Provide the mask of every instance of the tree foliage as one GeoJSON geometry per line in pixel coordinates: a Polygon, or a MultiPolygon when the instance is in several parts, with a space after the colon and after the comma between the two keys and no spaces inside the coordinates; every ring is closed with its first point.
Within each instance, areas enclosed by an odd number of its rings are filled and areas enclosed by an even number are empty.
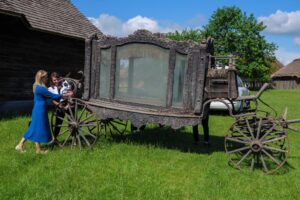
{"type": "Polygon", "coordinates": [[[200,29],[186,29],[180,32],[178,31],[167,33],[166,36],[171,39],[177,41],[182,41],[191,40],[197,42],[201,41],[202,37],[202,33],[201,33],[200,29]]]}
{"type": "Polygon", "coordinates": [[[242,76],[245,77],[256,80],[265,80],[269,78],[271,64],[275,58],[274,53],[276,49],[275,44],[267,42],[265,38],[260,33],[266,28],[262,23],[258,23],[253,14],[248,16],[236,7],[222,7],[224,8],[217,9],[210,18],[208,25],[204,26],[204,29],[202,33],[204,37],[210,37],[214,38],[215,51],[216,55],[223,55],[232,54],[237,56],[238,58],[237,66],[242,76]]]}
{"type": "Polygon", "coordinates": [[[210,18],[207,25],[203,27],[203,30],[186,30],[182,32],[169,33],[167,36],[172,39],[179,41],[189,39],[199,42],[204,38],[212,37],[214,40],[215,55],[227,55],[231,54],[237,56],[237,67],[242,77],[245,77],[254,80],[259,80],[264,81],[269,79],[271,71],[271,64],[275,58],[274,53],[277,47],[272,43],[268,43],[261,33],[265,28],[263,24],[258,22],[255,18],[253,14],[249,15],[249,16],[238,8],[233,6],[234,7],[225,7],[217,9],[210,18]]]}

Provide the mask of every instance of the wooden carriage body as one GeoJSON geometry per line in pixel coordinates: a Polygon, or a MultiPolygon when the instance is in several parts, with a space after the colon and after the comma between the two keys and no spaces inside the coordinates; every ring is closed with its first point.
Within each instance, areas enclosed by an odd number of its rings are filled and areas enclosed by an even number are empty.
{"type": "Polygon", "coordinates": [[[123,120],[130,120],[133,125],[138,127],[147,123],[153,123],[170,126],[175,129],[179,128],[186,125],[195,125],[200,123],[203,106],[204,101],[210,97],[219,97],[229,98],[237,96],[237,88],[234,93],[231,88],[236,88],[236,78],[229,75],[230,73],[220,77],[207,79],[207,73],[210,68],[213,45],[210,39],[201,43],[189,42],[178,42],[172,41],[159,34],[153,34],[144,30],[140,30],[125,38],[104,37],[100,39],[92,38],[86,42],[86,54],[84,92],[84,97],[94,114],[100,119],[117,118],[123,120]],[[224,84],[214,84],[225,78],[230,79],[224,87],[224,84]],[[220,95],[214,95],[216,90],[220,95]],[[206,88],[206,84],[212,85],[206,88]],[[231,87],[232,82],[235,87],[231,87]]]}

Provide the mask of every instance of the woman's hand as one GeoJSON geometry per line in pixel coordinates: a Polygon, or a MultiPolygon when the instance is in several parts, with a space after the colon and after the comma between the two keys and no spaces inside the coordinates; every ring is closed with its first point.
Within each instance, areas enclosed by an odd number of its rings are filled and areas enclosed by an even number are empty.
{"type": "Polygon", "coordinates": [[[66,91],[68,92],[64,93],[64,96],[71,97],[75,94],[71,91],[66,91]]]}

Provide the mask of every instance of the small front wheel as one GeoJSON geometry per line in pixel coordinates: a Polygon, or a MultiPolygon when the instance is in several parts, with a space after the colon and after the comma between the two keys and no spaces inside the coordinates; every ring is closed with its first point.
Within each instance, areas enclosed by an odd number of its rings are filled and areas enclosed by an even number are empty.
{"type": "MultiPolygon", "coordinates": [[[[63,120],[63,123],[59,125],[54,125],[54,128],[60,128],[65,130],[59,135],[58,139],[61,143],[62,148],[63,147],[69,144],[73,147],[79,147],[80,149],[85,146],[91,148],[96,142],[99,136],[100,132],[100,121],[96,118],[88,107],[88,105],[83,101],[79,99],[68,99],[68,103],[62,108],[65,112],[65,117],[56,116],[54,117],[63,120]]],[[[51,124],[55,124],[52,121],[51,124]]]]}
{"type": "Polygon", "coordinates": [[[225,138],[225,148],[226,152],[229,156],[231,165],[239,169],[249,167],[253,171],[255,167],[257,168],[261,168],[265,173],[269,174],[274,172],[280,168],[286,163],[288,156],[288,152],[289,148],[287,135],[281,125],[280,121],[270,118],[259,118],[255,116],[250,117],[244,117],[239,119],[234,123],[230,129],[229,134],[225,138]]]}

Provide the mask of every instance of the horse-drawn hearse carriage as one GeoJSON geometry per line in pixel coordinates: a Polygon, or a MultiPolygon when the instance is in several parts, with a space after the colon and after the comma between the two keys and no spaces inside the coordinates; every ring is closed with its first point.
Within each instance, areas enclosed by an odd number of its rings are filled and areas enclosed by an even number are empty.
{"type": "MultiPolygon", "coordinates": [[[[101,135],[118,134],[122,135],[128,128],[128,123],[135,127],[140,127],[147,123],[159,124],[176,129],[186,126],[196,126],[201,124],[201,120],[207,116],[209,103],[213,101],[223,102],[228,108],[230,116],[236,119],[225,138],[225,151],[230,157],[231,162],[236,168],[248,167],[252,170],[256,167],[262,168],[264,172],[269,173],[277,170],[287,161],[288,149],[287,133],[283,129],[290,128],[289,124],[300,120],[286,120],[286,113],[283,118],[270,117],[266,111],[265,115],[258,115],[258,103],[260,99],[260,95],[269,85],[265,84],[256,96],[239,97],[238,92],[234,57],[213,57],[213,41],[209,39],[200,43],[190,42],[177,42],[166,39],[163,35],[151,33],[147,31],[141,30],[124,38],[107,37],[99,39],[92,37],[86,41],[83,94],[81,98],[71,98],[64,101],[65,117],[53,115],[51,119],[52,129],[61,128],[59,138],[62,146],[68,145],[81,147],[86,146],[91,147],[101,135]],[[234,112],[233,101],[250,101],[255,104],[252,109],[238,113],[234,112]],[[61,124],[55,123],[56,118],[64,122],[61,124]]],[[[68,78],[64,79],[73,81],[75,88],[79,81],[68,78]]]]}

